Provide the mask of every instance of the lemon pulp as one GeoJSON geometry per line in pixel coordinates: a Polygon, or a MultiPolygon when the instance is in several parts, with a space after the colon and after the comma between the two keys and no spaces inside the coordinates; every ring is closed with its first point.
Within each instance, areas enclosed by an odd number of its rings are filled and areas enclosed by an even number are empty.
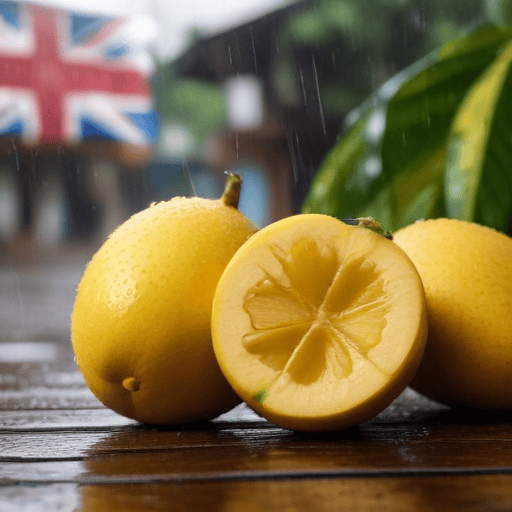
{"type": "Polygon", "coordinates": [[[244,401],[258,413],[280,425],[297,430],[330,430],[356,424],[373,416],[382,410],[403,390],[414,373],[422,354],[426,336],[426,317],[423,287],[416,270],[405,253],[389,240],[367,230],[346,225],[329,216],[308,214],[288,218],[268,226],[255,235],[239,249],[223,273],[215,294],[212,317],[212,337],[218,362],[227,379],[244,401]]]}

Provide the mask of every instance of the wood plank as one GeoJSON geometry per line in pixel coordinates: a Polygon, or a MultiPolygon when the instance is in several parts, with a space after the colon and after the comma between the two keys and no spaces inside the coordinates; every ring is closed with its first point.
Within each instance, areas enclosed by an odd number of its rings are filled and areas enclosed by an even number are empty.
{"type": "MultiPolygon", "coordinates": [[[[85,386],[77,389],[73,388],[49,388],[40,386],[24,390],[0,391],[0,411],[18,411],[62,409],[96,409],[104,407],[85,386]]],[[[2,422],[0,419],[0,426],[2,422]]]]}
{"type": "Polygon", "coordinates": [[[326,434],[295,433],[270,424],[242,405],[211,422],[163,428],[140,425],[103,407],[89,392],[75,364],[69,338],[69,319],[76,286],[82,270],[75,262],[63,266],[0,268],[0,488],[0,510],[57,510],[65,511],[206,510],[369,510],[405,511],[500,510],[512,509],[512,471],[511,414],[450,410],[407,389],[392,405],[374,419],[355,428],[326,434]]]}
{"type": "Polygon", "coordinates": [[[354,510],[361,512],[374,512],[378,510],[397,512],[423,511],[450,512],[461,510],[468,512],[499,512],[512,509],[512,475],[475,475],[466,477],[454,476],[442,477],[428,476],[381,478],[340,478],[257,480],[247,480],[212,482],[187,482],[158,484],[146,484],[86,485],[64,484],[0,487],[0,509],[12,512],[24,511],[97,512],[101,511],[116,512],[162,511],[185,512],[222,510],[249,512],[293,510],[299,512],[354,510]]]}
{"type": "Polygon", "coordinates": [[[73,261],[63,262],[58,260],[41,265],[10,265],[0,266],[0,326],[0,341],[36,341],[69,340],[70,318],[76,292],[76,288],[85,267],[85,263],[81,258],[73,261]]]}
{"type": "Polygon", "coordinates": [[[338,450],[342,450],[346,461],[345,465],[372,465],[388,466],[393,459],[393,465],[440,465],[457,467],[474,466],[506,467],[512,464],[512,444],[509,424],[467,425],[444,425],[424,426],[382,423],[370,423],[347,431],[320,435],[293,433],[265,421],[243,422],[222,421],[191,426],[162,429],[146,427],[118,416],[117,426],[111,419],[110,412],[105,410],[106,416],[102,422],[97,418],[81,426],[75,417],[62,429],[47,430],[35,429],[4,431],[0,433],[0,461],[24,460],[56,460],[86,456],[132,454],[138,458],[139,454],[168,453],[175,457],[182,450],[221,448],[228,450],[239,450],[240,456],[272,449],[279,449],[281,455],[288,453],[291,457],[298,455],[308,457],[333,452],[333,460],[340,460],[338,450]]]}
{"type": "Polygon", "coordinates": [[[358,428],[323,436],[299,434],[281,429],[267,422],[229,422],[225,421],[194,428],[167,430],[149,428],[134,424],[102,432],[78,430],[71,432],[15,432],[1,435],[0,481],[14,483],[55,482],[156,482],[231,479],[334,476],[338,477],[407,474],[439,474],[512,473],[512,447],[509,424],[472,425],[465,428],[455,424],[423,426],[386,423],[367,424],[358,428]]]}
{"type": "Polygon", "coordinates": [[[91,485],[61,484],[33,486],[0,487],[0,509],[15,512],[19,510],[77,512],[107,511],[112,512],[166,511],[181,512],[201,512],[215,510],[228,510],[232,512],[273,511],[293,510],[299,512],[354,510],[361,512],[373,512],[380,510],[399,512],[423,511],[450,512],[461,510],[468,512],[512,510],[512,475],[483,476],[415,477],[359,479],[310,479],[298,480],[207,482],[151,485],[145,484],[91,485]]]}
{"type": "Polygon", "coordinates": [[[461,510],[466,512],[511,510],[512,506],[512,476],[432,477],[369,479],[325,479],[254,481],[185,483],[154,486],[143,485],[87,486],[80,487],[81,505],[78,512],[107,510],[111,512],[160,511],[172,510],[176,512],[187,511],[228,510],[234,512],[282,511],[287,510],[311,512],[320,511],[346,511],[373,512],[377,510],[399,512],[423,511],[450,512],[461,510]]]}
{"type": "MultiPolygon", "coordinates": [[[[0,487],[0,511],[5,512],[78,512],[81,503],[80,490],[79,486],[75,484],[56,484],[54,485],[30,486],[8,486],[0,487]]],[[[89,505],[84,503],[89,511],[89,505]]],[[[108,507],[105,512],[109,511],[108,507]]]]}
{"type": "Polygon", "coordinates": [[[96,410],[79,409],[79,410],[39,410],[3,411],[0,415],[0,434],[7,432],[25,432],[29,431],[74,430],[82,429],[86,430],[97,429],[104,429],[134,424],[134,421],[119,415],[105,408],[101,408],[96,410]]]}
{"type": "MultiPolygon", "coordinates": [[[[183,447],[189,449],[210,447],[237,448],[243,451],[237,455],[245,455],[244,450],[275,448],[305,456],[336,450],[341,447],[350,456],[352,463],[367,465],[388,466],[394,458],[395,464],[436,466],[446,464],[456,467],[471,467],[476,466],[506,467],[512,463],[509,422],[510,416],[463,413],[435,406],[414,411],[417,401],[415,394],[406,393],[378,417],[355,428],[337,432],[317,434],[293,433],[265,421],[242,404],[226,414],[211,422],[163,428],[152,428],[123,417],[103,407],[89,410],[20,410],[4,411],[0,416],[0,460],[17,460],[35,453],[41,453],[39,460],[65,458],[80,458],[93,446],[93,454],[131,454],[161,452],[174,454],[183,447]],[[94,444],[88,434],[104,432],[100,444],[94,444]]],[[[93,436],[96,442],[101,438],[93,436]]]]}
{"type": "MultiPolygon", "coordinates": [[[[0,434],[39,431],[76,430],[80,429],[87,430],[92,430],[115,428],[123,426],[139,425],[142,430],[148,427],[122,416],[101,405],[90,409],[81,409],[75,410],[71,409],[57,410],[46,409],[42,410],[8,410],[0,413],[0,434]]],[[[245,422],[250,424],[257,422],[265,421],[250,410],[243,403],[232,410],[220,416],[211,422],[202,423],[202,428],[214,428],[215,422],[222,423],[245,422]]],[[[194,425],[188,424],[168,428],[182,430],[187,428],[194,429],[194,425]]]]}
{"type": "Polygon", "coordinates": [[[115,428],[110,428],[106,431],[90,431],[78,430],[74,432],[28,432],[23,434],[17,433],[7,435],[4,433],[0,434],[0,465],[9,462],[20,462],[31,463],[43,461],[51,461],[82,460],[95,445],[111,435],[115,428]]]}
{"type": "MultiPolygon", "coordinates": [[[[73,362],[61,359],[57,362],[47,363],[0,364],[0,411],[23,411],[49,409],[80,409],[103,408],[103,406],[88,389],[79,370],[73,362]]],[[[0,428],[2,428],[2,422],[0,418],[0,428]]]]}
{"type": "MultiPolygon", "coordinates": [[[[50,344],[56,346],[56,355],[53,361],[39,361],[0,363],[0,411],[52,409],[86,409],[103,407],[101,403],[94,397],[87,387],[81,373],[74,362],[71,345],[57,342],[50,344]]],[[[27,345],[23,342],[13,342],[9,345],[27,345]]],[[[49,344],[48,342],[34,342],[30,345],[49,344]]],[[[2,351],[5,342],[0,342],[0,359],[2,351]]]]}
{"type": "MultiPolygon", "coordinates": [[[[0,362],[0,390],[18,390],[27,389],[32,387],[65,388],[80,388],[85,387],[85,383],[81,374],[73,360],[72,350],[70,345],[59,343],[54,343],[58,348],[59,357],[55,361],[37,362],[14,362],[4,363],[0,362]]],[[[6,343],[0,342],[0,347],[6,343]]]]}
{"type": "Polygon", "coordinates": [[[113,462],[110,457],[100,461],[70,461],[27,463],[4,463],[0,469],[0,486],[13,485],[30,485],[64,483],[93,484],[154,484],[194,482],[255,480],[308,479],[329,478],[333,479],[360,478],[366,479],[381,478],[433,476],[444,477],[461,476],[466,477],[482,475],[494,476],[503,475],[512,475],[512,466],[495,468],[491,467],[451,468],[442,466],[432,467],[336,467],[335,463],[325,464],[325,455],[321,468],[307,460],[294,461],[287,460],[288,464],[279,467],[277,463],[282,463],[283,459],[274,459],[275,467],[268,467],[268,462],[261,459],[254,461],[244,469],[226,467],[226,463],[235,465],[240,460],[235,457],[217,459],[213,465],[206,468],[202,465],[206,457],[216,456],[218,453],[204,452],[195,454],[193,465],[182,464],[178,467],[170,467],[178,459],[172,457],[165,460],[145,457],[141,458],[117,458],[113,462]]]}

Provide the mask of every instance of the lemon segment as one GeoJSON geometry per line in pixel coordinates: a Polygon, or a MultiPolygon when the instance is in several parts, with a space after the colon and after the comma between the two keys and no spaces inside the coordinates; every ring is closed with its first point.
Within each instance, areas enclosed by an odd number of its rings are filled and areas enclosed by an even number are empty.
{"type": "Polygon", "coordinates": [[[413,375],[423,353],[427,330],[424,291],[417,271],[405,253],[392,242],[370,231],[347,225],[326,215],[304,214],[284,219],[266,227],[249,239],[236,253],[224,271],[216,290],[212,313],[212,336],[216,357],[227,380],[244,401],[258,413],[279,425],[296,430],[331,430],[353,425],[370,418],[385,408],[405,387],[413,375]]]}

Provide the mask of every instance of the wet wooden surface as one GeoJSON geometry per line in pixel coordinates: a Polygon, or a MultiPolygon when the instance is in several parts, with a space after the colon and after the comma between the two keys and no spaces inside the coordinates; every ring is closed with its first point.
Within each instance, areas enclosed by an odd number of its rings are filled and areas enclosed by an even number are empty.
{"type": "Polygon", "coordinates": [[[155,510],[226,511],[323,511],[327,510],[396,511],[495,511],[512,510],[512,452],[511,415],[452,411],[407,390],[382,414],[359,427],[331,434],[297,434],[273,425],[241,406],[211,422],[174,428],[158,429],[139,425],[104,408],[88,391],[74,362],[69,339],[69,322],[75,290],[87,258],[83,255],[44,265],[17,265],[5,263],[0,268],[0,511],[151,511],[155,510]]]}

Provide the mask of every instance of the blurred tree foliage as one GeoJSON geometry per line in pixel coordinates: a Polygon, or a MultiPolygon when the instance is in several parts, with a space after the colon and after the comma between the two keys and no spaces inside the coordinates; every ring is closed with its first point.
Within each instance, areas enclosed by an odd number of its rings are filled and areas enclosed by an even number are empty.
{"type": "MultiPolygon", "coordinates": [[[[290,93],[290,72],[296,76],[302,71],[296,68],[313,56],[317,69],[322,106],[326,117],[341,117],[366,97],[385,80],[437,46],[455,37],[461,29],[483,15],[481,0],[298,0],[306,3],[306,8],[291,16],[281,31],[272,54],[278,56],[275,70],[277,87],[281,89],[279,96],[285,99],[290,93]]],[[[220,84],[173,76],[172,66],[167,61],[157,64],[155,87],[160,115],[165,122],[184,123],[198,138],[219,128],[224,123],[224,107],[220,84]]],[[[204,36],[193,28],[189,37],[191,46],[204,36]]]]}
{"type": "Polygon", "coordinates": [[[153,87],[155,94],[158,112],[164,124],[176,124],[185,127],[189,130],[197,144],[208,135],[218,130],[225,122],[224,98],[219,85],[201,80],[197,80],[189,78],[176,77],[168,61],[157,64],[153,87]]]}
{"type": "Polygon", "coordinates": [[[387,79],[419,58],[459,35],[461,31],[486,15],[482,0],[314,0],[311,7],[291,18],[282,36],[285,46],[292,46],[302,52],[308,51],[316,55],[321,99],[325,116],[343,115],[358,104],[387,79]]]}

